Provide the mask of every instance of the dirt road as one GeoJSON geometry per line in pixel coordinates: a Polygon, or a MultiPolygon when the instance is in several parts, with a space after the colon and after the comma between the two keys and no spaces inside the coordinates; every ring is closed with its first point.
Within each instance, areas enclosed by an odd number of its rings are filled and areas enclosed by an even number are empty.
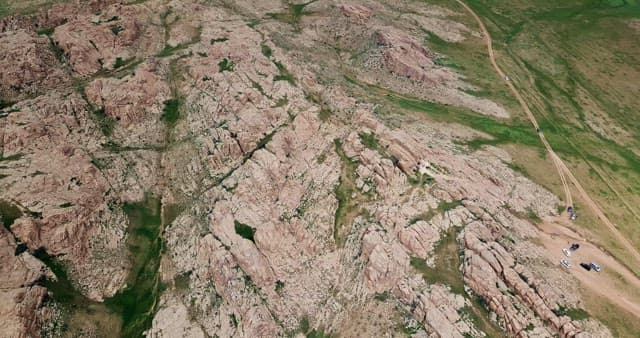
{"type": "MultiPolygon", "coordinates": [[[[586,205],[600,220],[611,232],[615,238],[628,252],[635,260],[635,264],[640,264],[640,253],[634,246],[617,228],[606,216],[599,207],[593,200],[563,161],[553,150],[542,132],[538,132],[539,137],[551,158],[562,182],[567,206],[573,206],[573,200],[568,182],[568,180],[574,185],[586,205]]],[[[506,83],[512,93],[517,100],[535,129],[539,131],[539,125],[535,117],[520,93],[502,70],[497,64],[493,47],[492,39],[482,20],[467,4],[460,0],[456,0],[476,20],[482,32],[483,37],[486,43],[490,61],[495,71],[506,83]]]]}

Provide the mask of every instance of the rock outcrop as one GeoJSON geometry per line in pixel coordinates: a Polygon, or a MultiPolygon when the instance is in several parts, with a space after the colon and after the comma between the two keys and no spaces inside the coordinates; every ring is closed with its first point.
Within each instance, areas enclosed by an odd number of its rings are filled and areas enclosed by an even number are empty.
{"type": "Polygon", "coordinates": [[[60,85],[66,78],[50,46],[48,38],[25,30],[14,30],[0,33],[0,69],[0,101],[7,102],[16,101],[28,96],[40,93],[56,85],[60,85]]]}
{"type": "Polygon", "coordinates": [[[127,5],[101,1],[59,4],[60,13],[42,11],[22,26],[5,19],[0,37],[0,64],[8,70],[1,75],[0,98],[19,101],[0,114],[0,200],[19,212],[0,230],[1,314],[11,336],[37,336],[45,320],[59,322],[84,309],[70,307],[69,313],[55,312],[59,299],[40,282],[57,278],[33,256],[40,248],[63,264],[71,283],[96,309],[105,300],[109,317],[124,313],[112,296],[143,291],[148,308],[114,320],[116,333],[132,329],[152,337],[266,337],[328,333],[347,336],[399,336],[403,330],[420,337],[483,337],[488,329],[518,337],[585,336],[594,328],[560,314],[559,307],[578,306],[578,291],[541,278],[541,274],[558,275],[559,270],[529,259],[539,248],[529,240],[538,230],[521,215],[556,215],[558,198],[508,167],[511,158],[502,150],[489,146],[473,151],[453,141],[478,136],[477,132],[396,113],[394,105],[383,107],[387,90],[449,103],[488,115],[507,117],[506,109],[487,99],[475,98],[463,90],[472,88],[461,75],[442,65],[410,25],[418,21],[426,30],[449,29],[454,42],[474,34],[436,9],[410,11],[410,24],[398,21],[391,8],[416,4],[369,3],[334,6],[320,2],[284,7],[281,1],[237,1],[230,5],[196,1],[151,1],[127,5]],[[160,200],[160,215],[126,209],[150,196],[160,200]],[[157,249],[158,267],[139,263],[154,252],[144,249],[148,241],[157,249]],[[470,315],[482,304],[493,314],[479,322],[470,315]],[[45,21],[52,30],[51,41],[33,31],[45,21]],[[155,225],[154,229],[132,228],[133,219],[155,225]],[[268,19],[255,21],[257,8],[269,12],[268,19]],[[52,48],[63,52],[59,62],[52,48]],[[17,67],[9,62],[20,57],[17,67]]]}

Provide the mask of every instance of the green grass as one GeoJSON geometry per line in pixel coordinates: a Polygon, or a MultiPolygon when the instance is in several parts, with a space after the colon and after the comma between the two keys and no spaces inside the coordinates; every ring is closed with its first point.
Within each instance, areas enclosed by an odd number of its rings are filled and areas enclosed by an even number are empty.
{"type": "Polygon", "coordinates": [[[128,231],[126,244],[131,254],[131,267],[127,280],[127,287],[111,298],[105,299],[105,304],[113,311],[122,315],[122,337],[141,337],[144,331],[149,328],[158,305],[160,290],[159,268],[160,264],[162,247],[162,223],[160,213],[161,203],[159,198],[148,196],[143,202],[126,204],[122,207],[130,222],[128,231]]]}
{"type": "Polygon", "coordinates": [[[222,72],[220,73],[227,71],[231,72],[234,70],[235,66],[235,64],[230,60],[226,58],[223,58],[218,64],[219,72],[222,72]]]}
{"type": "Polygon", "coordinates": [[[293,85],[295,85],[295,78],[292,73],[290,73],[286,67],[281,63],[277,61],[274,62],[279,72],[279,74],[275,76],[274,77],[274,81],[286,81],[292,84],[293,85]]]}
{"type": "Polygon", "coordinates": [[[276,13],[267,13],[267,15],[274,19],[288,24],[293,26],[296,31],[299,31],[300,27],[299,26],[301,18],[305,15],[310,14],[304,9],[309,5],[317,1],[318,0],[312,0],[305,3],[288,3],[287,11],[276,13]]]}
{"type": "Polygon", "coordinates": [[[417,271],[421,273],[423,277],[428,284],[442,284],[450,287],[452,292],[460,295],[464,295],[464,283],[462,278],[462,274],[458,269],[460,265],[460,259],[456,239],[456,228],[452,227],[448,232],[444,234],[440,241],[434,250],[435,258],[435,268],[427,266],[425,260],[417,257],[411,257],[410,262],[411,266],[417,271]]]}
{"type": "Polygon", "coordinates": [[[379,151],[384,148],[380,145],[379,141],[376,136],[373,132],[369,133],[364,133],[362,132],[358,134],[361,142],[364,146],[370,149],[375,151],[379,151]]]}
{"type": "Polygon", "coordinates": [[[184,44],[179,44],[175,46],[172,46],[168,44],[165,47],[161,52],[156,55],[159,57],[166,57],[170,56],[179,51],[188,48],[191,43],[182,43],[184,44]]]}
{"type": "Polygon", "coordinates": [[[261,49],[262,53],[265,57],[270,58],[272,57],[273,53],[272,49],[267,45],[265,44],[261,44],[261,49]]]}
{"type": "Polygon", "coordinates": [[[122,57],[117,57],[113,66],[114,69],[116,69],[120,68],[124,66],[128,63],[128,61],[121,58],[122,57]]]}
{"type": "Polygon", "coordinates": [[[338,184],[334,189],[334,193],[338,203],[334,217],[334,229],[333,236],[337,246],[341,247],[344,243],[346,233],[351,225],[353,213],[357,211],[358,207],[352,196],[356,193],[355,180],[355,171],[358,165],[358,162],[346,156],[342,147],[342,143],[339,139],[335,139],[334,144],[335,150],[341,160],[342,164],[341,173],[338,184]]]}
{"type": "Polygon", "coordinates": [[[228,38],[214,38],[210,39],[210,44],[213,45],[213,44],[223,42],[228,41],[228,38]]]}
{"type": "Polygon", "coordinates": [[[558,310],[554,311],[554,313],[558,316],[567,316],[571,318],[573,320],[580,320],[589,319],[590,317],[589,313],[586,311],[582,309],[576,308],[569,308],[561,306],[560,306],[558,310]]]}
{"type": "Polygon", "coordinates": [[[174,125],[178,120],[180,116],[180,111],[181,101],[178,99],[175,98],[164,101],[164,106],[163,110],[162,119],[166,124],[170,125],[174,125]]]}
{"type": "Polygon", "coordinates": [[[95,120],[103,134],[108,137],[112,135],[116,125],[116,121],[112,118],[106,114],[104,106],[97,109],[93,109],[93,113],[95,120]]]}
{"type": "Polygon", "coordinates": [[[423,259],[416,257],[411,257],[410,262],[411,266],[422,275],[425,281],[429,284],[442,284],[450,287],[452,293],[462,295],[469,299],[471,305],[465,307],[459,311],[461,315],[468,317],[474,324],[479,329],[484,332],[490,337],[503,337],[502,331],[490,319],[490,313],[479,297],[474,296],[468,297],[464,290],[464,282],[462,273],[459,269],[461,262],[460,252],[456,240],[457,232],[457,228],[451,227],[443,236],[434,251],[435,257],[435,268],[428,267],[423,259]]]}
{"type": "Polygon", "coordinates": [[[110,30],[111,30],[113,34],[117,36],[120,33],[125,30],[122,26],[116,25],[112,26],[111,26],[110,30]]]}
{"type": "Polygon", "coordinates": [[[14,204],[8,201],[4,200],[0,200],[0,220],[5,228],[11,233],[11,227],[17,218],[22,217],[22,213],[20,209],[14,204]]]}
{"type": "Polygon", "coordinates": [[[15,154],[13,155],[12,155],[5,157],[1,155],[0,156],[0,162],[4,162],[15,161],[20,159],[24,156],[21,154],[15,154]]]}
{"type": "Polygon", "coordinates": [[[252,227],[248,225],[235,220],[234,223],[235,232],[240,236],[255,243],[254,236],[255,232],[255,228],[252,227]]]}

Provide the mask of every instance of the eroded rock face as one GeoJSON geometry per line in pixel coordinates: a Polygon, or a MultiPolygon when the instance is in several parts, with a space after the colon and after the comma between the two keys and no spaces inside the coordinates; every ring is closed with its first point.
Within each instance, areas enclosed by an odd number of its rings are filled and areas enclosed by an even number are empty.
{"type": "Polygon", "coordinates": [[[16,244],[10,233],[5,228],[0,228],[0,272],[0,315],[3,320],[2,335],[9,337],[22,337],[38,335],[39,329],[47,314],[42,311],[42,303],[47,292],[44,287],[37,285],[37,281],[50,273],[44,265],[27,252],[16,254],[16,244]]]}
{"type": "Polygon", "coordinates": [[[113,70],[119,64],[135,59],[139,56],[138,51],[151,52],[159,52],[161,48],[162,28],[155,24],[151,24],[152,16],[162,13],[153,13],[147,6],[125,6],[117,4],[108,8],[98,16],[80,15],[55,28],[53,38],[58,46],[63,50],[70,66],[77,75],[82,76],[91,75],[101,70],[113,70]]]}
{"type": "Polygon", "coordinates": [[[50,42],[47,38],[25,30],[15,30],[0,33],[0,69],[0,100],[11,102],[29,95],[40,93],[46,89],[65,81],[65,75],[61,69],[61,65],[57,61],[53,52],[49,46],[50,42]]]}
{"type": "Polygon", "coordinates": [[[414,80],[424,82],[431,86],[456,79],[456,74],[444,68],[436,66],[433,60],[435,56],[432,52],[428,51],[421,43],[419,43],[412,37],[396,30],[388,28],[376,33],[377,42],[383,46],[383,53],[385,66],[392,72],[402,76],[405,76],[414,80]]]}
{"type": "Polygon", "coordinates": [[[1,121],[2,131],[3,156],[14,159],[4,162],[1,198],[12,201],[21,207],[24,216],[16,220],[11,227],[12,232],[32,251],[43,247],[50,255],[61,255],[72,264],[82,284],[89,286],[88,291],[92,298],[100,299],[105,295],[113,294],[120,286],[125,276],[123,255],[117,253],[123,245],[125,220],[123,214],[114,212],[109,206],[109,184],[100,171],[92,162],[91,154],[98,148],[99,132],[91,121],[81,97],[75,93],[65,98],[59,94],[54,93],[24,102],[12,107],[15,111],[1,121]],[[112,256],[103,258],[104,262],[99,264],[92,259],[95,251],[106,252],[113,251],[112,256]],[[103,273],[109,278],[92,278],[103,273]]]}
{"type": "Polygon", "coordinates": [[[348,17],[353,19],[354,21],[362,23],[366,21],[373,15],[373,11],[369,8],[363,5],[355,4],[340,4],[339,7],[343,14],[348,17]]]}
{"type": "MultiPolygon", "coordinates": [[[[149,311],[147,337],[204,336],[272,337],[321,331],[344,336],[400,336],[399,327],[410,328],[419,337],[480,337],[484,335],[466,311],[480,298],[494,315],[493,324],[514,337],[586,336],[595,329],[554,313],[561,306],[578,304],[577,291],[542,279],[539,274],[557,274],[557,270],[525,259],[538,248],[527,240],[537,234],[533,225],[517,216],[530,212],[540,216],[556,214],[557,197],[508,168],[509,156],[493,146],[472,152],[451,140],[476,135],[451,126],[379,114],[378,107],[355,95],[362,79],[380,79],[391,88],[423,93],[488,115],[507,116],[505,109],[490,100],[474,98],[460,90],[469,88],[460,75],[435,63],[435,56],[409,28],[391,21],[386,3],[342,5],[311,3],[294,23],[289,9],[276,0],[258,4],[273,20],[251,21],[257,4],[240,0],[228,6],[193,1],[151,2],[129,5],[95,2],[95,12],[63,4],[59,15],[47,14],[55,28],[52,38],[64,52],[70,78],[83,85],[73,89],[56,82],[56,90],[16,104],[1,114],[2,166],[0,170],[0,199],[13,202],[23,214],[0,233],[2,266],[2,316],[16,335],[35,335],[44,318],[59,318],[41,301],[47,291],[34,281],[51,274],[30,254],[41,247],[67,264],[70,277],[90,299],[102,300],[125,288],[135,253],[125,243],[131,226],[121,206],[154,195],[162,200],[161,249],[160,281],[165,288],[149,311]],[[440,249],[446,234],[453,234],[452,279],[424,278],[422,270],[443,268],[438,258],[450,254],[440,249]],[[363,59],[382,61],[381,67],[361,67],[347,55],[351,44],[368,44],[375,50],[363,59]],[[346,81],[341,67],[352,67],[361,77],[346,81]],[[335,39],[343,43],[330,56],[322,55],[335,39]],[[167,122],[167,100],[174,100],[175,115],[167,122]],[[14,257],[15,238],[28,250],[14,257]],[[350,30],[360,35],[345,38],[350,30]]],[[[53,80],[48,52],[34,52],[46,39],[24,30],[1,34],[0,43],[16,42],[14,53],[27,52],[29,73],[12,70],[8,93],[16,86],[32,85],[35,93],[53,80]]],[[[411,19],[428,29],[454,31],[454,41],[474,34],[449,20],[450,14],[431,8],[429,13],[414,10],[411,19]]]]}

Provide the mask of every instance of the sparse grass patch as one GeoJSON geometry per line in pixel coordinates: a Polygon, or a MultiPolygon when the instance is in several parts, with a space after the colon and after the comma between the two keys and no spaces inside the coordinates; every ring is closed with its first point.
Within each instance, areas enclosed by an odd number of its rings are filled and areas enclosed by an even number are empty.
{"type": "Polygon", "coordinates": [[[93,114],[98,125],[103,134],[108,137],[112,135],[116,125],[116,121],[112,118],[106,114],[104,106],[96,109],[92,109],[93,114]]]}
{"type": "Polygon", "coordinates": [[[335,213],[334,224],[334,240],[339,247],[344,244],[345,234],[350,228],[352,222],[358,212],[358,207],[354,200],[354,195],[356,194],[355,179],[355,171],[359,163],[346,156],[342,147],[342,142],[338,139],[334,139],[335,150],[342,162],[341,174],[338,185],[334,189],[334,193],[338,203],[335,213]]]}
{"type": "Polygon", "coordinates": [[[113,34],[117,36],[120,33],[125,30],[122,26],[116,25],[112,26],[111,26],[110,30],[111,30],[113,34]]]}
{"type": "Polygon", "coordinates": [[[189,43],[182,43],[184,44],[179,44],[175,46],[172,46],[168,44],[165,47],[161,52],[156,55],[159,57],[167,57],[172,55],[178,51],[185,49],[191,44],[189,43]]]}
{"type": "Polygon", "coordinates": [[[39,35],[43,35],[48,36],[52,35],[55,29],[55,27],[49,27],[45,28],[41,28],[36,30],[36,33],[39,35]]]}
{"type": "Polygon", "coordinates": [[[364,133],[362,132],[358,134],[360,141],[364,146],[372,150],[377,151],[381,150],[382,148],[376,136],[373,132],[369,133],[364,133]]]}
{"type": "Polygon", "coordinates": [[[558,316],[567,316],[576,321],[590,318],[590,316],[588,312],[582,309],[576,308],[570,308],[562,306],[559,306],[558,310],[555,310],[554,313],[558,316]]]}
{"type": "Polygon", "coordinates": [[[128,61],[126,61],[120,57],[117,57],[113,66],[115,70],[126,65],[128,61]]]}
{"type": "Polygon", "coordinates": [[[378,300],[379,301],[383,302],[389,299],[390,298],[390,294],[389,291],[387,291],[380,293],[376,293],[374,297],[374,299],[378,300]]]}
{"type": "Polygon", "coordinates": [[[4,200],[0,200],[0,220],[5,228],[11,233],[11,226],[15,221],[15,220],[19,218],[23,215],[21,210],[14,204],[8,201],[4,200]]]}
{"type": "Polygon", "coordinates": [[[212,45],[216,43],[228,41],[228,38],[224,37],[222,38],[214,38],[210,39],[210,44],[212,45]]]}
{"type": "Polygon", "coordinates": [[[331,117],[333,115],[331,110],[324,108],[322,108],[318,113],[318,115],[319,119],[323,122],[327,122],[331,117]]]}
{"type": "Polygon", "coordinates": [[[275,291],[278,293],[282,292],[285,286],[285,283],[283,281],[277,280],[275,284],[275,291]]]}
{"type": "Polygon", "coordinates": [[[277,61],[274,62],[279,72],[279,74],[275,76],[274,77],[274,81],[286,81],[293,85],[295,85],[295,79],[292,73],[290,73],[286,67],[281,62],[277,61]]]}
{"type": "Polygon", "coordinates": [[[289,3],[286,11],[278,13],[267,13],[267,15],[274,19],[291,25],[297,30],[299,30],[299,24],[302,16],[308,14],[305,10],[305,7],[318,0],[312,0],[305,3],[289,3]]]}
{"type": "Polygon", "coordinates": [[[273,53],[272,49],[267,45],[265,44],[261,44],[261,49],[262,53],[265,57],[270,58],[272,57],[273,53]]]}
{"type": "Polygon", "coordinates": [[[218,64],[219,72],[221,73],[227,71],[231,72],[233,71],[235,66],[234,62],[226,58],[223,58],[218,64]]]}

